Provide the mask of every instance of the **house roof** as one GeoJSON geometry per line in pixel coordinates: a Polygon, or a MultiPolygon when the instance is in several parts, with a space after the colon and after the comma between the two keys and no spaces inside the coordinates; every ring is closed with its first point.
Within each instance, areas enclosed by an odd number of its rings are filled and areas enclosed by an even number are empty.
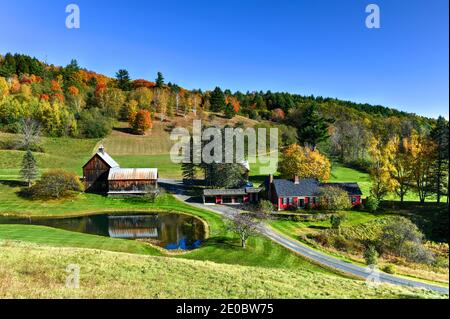
{"type": "Polygon", "coordinates": [[[327,184],[322,184],[322,187],[338,187],[344,190],[350,195],[358,196],[363,195],[361,190],[358,184],[356,183],[325,183],[327,184]]]}
{"type": "Polygon", "coordinates": [[[295,184],[293,181],[285,179],[275,179],[273,182],[274,189],[276,193],[279,197],[284,197],[307,196],[317,196],[319,191],[320,186],[318,181],[314,179],[300,179],[298,184],[295,184]]]}
{"type": "Polygon", "coordinates": [[[248,188],[230,189],[204,189],[203,193],[205,196],[232,195],[245,195],[251,193],[258,193],[263,189],[259,188],[247,187],[248,188]]]}
{"type": "Polygon", "coordinates": [[[275,179],[273,182],[274,190],[278,197],[290,197],[315,196],[319,196],[321,186],[322,187],[339,187],[346,191],[350,196],[358,196],[363,195],[357,183],[321,183],[314,179],[309,179],[300,179],[298,184],[295,184],[292,180],[282,179],[275,179]]]}
{"type": "Polygon", "coordinates": [[[121,180],[156,180],[158,177],[158,170],[155,168],[124,168],[116,167],[109,170],[108,181],[121,180]]]}

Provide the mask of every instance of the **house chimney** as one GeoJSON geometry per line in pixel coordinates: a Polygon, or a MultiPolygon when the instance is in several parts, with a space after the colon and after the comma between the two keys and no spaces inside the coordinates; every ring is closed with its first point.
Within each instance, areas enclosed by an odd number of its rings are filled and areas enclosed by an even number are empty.
{"type": "Polygon", "coordinates": [[[295,175],[294,180],[294,184],[297,184],[298,185],[300,180],[298,175],[295,175]]]}
{"type": "Polygon", "coordinates": [[[98,153],[99,151],[102,155],[103,154],[105,153],[105,149],[103,145],[100,145],[99,150],[98,148],[98,153]]]}
{"type": "Polygon", "coordinates": [[[274,175],[270,174],[268,180],[268,185],[267,194],[268,200],[272,200],[272,188],[273,180],[273,176],[274,175]]]}

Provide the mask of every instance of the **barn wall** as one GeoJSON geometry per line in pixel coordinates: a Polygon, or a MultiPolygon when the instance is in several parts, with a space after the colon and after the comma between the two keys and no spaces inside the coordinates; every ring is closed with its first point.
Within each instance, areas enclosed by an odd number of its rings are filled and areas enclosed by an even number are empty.
{"type": "Polygon", "coordinates": [[[85,187],[86,190],[99,190],[106,191],[107,183],[107,177],[110,167],[98,156],[94,156],[83,168],[83,172],[85,187]]]}
{"type": "Polygon", "coordinates": [[[156,187],[156,180],[115,180],[113,181],[109,181],[109,191],[137,191],[154,190],[156,187]]]}

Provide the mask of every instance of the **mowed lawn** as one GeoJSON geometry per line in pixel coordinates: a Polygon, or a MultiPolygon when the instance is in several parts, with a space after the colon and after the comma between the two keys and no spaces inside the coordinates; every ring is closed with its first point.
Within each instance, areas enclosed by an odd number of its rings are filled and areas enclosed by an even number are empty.
{"type": "Polygon", "coordinates": [[[293,270],[224,264],[194,260],[179,259],[91,250],[59,248],[5,242],[1,244],[0,265],[0,298],[178,298],[329,298],[444,298],[448,297],[427,291],[387,285],[381,285],[370,288],[362,281],[358,281],[304,269],[293,270]],[[67,265],[77,265],[80,270],[79,289],[66,288],[67,265]]]}

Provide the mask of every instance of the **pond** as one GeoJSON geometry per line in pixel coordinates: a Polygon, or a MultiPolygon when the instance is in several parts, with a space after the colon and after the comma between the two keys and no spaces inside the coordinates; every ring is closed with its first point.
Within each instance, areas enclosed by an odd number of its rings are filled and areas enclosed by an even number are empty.
{"type": "Polygon", "coordinates": [[[119,214],[100,214],[85,216],[65,218],[20,218],[0,217],[0,224],[25,224],[46,226],[71,231],[116,238],[129,239],[137,239],[147,241],[169,250],[191,250],[199,247],[205,238],[205,225],[201,220],[195,217],[187,215],[175,213],[143,213],[123,212],[119,214]]]}

